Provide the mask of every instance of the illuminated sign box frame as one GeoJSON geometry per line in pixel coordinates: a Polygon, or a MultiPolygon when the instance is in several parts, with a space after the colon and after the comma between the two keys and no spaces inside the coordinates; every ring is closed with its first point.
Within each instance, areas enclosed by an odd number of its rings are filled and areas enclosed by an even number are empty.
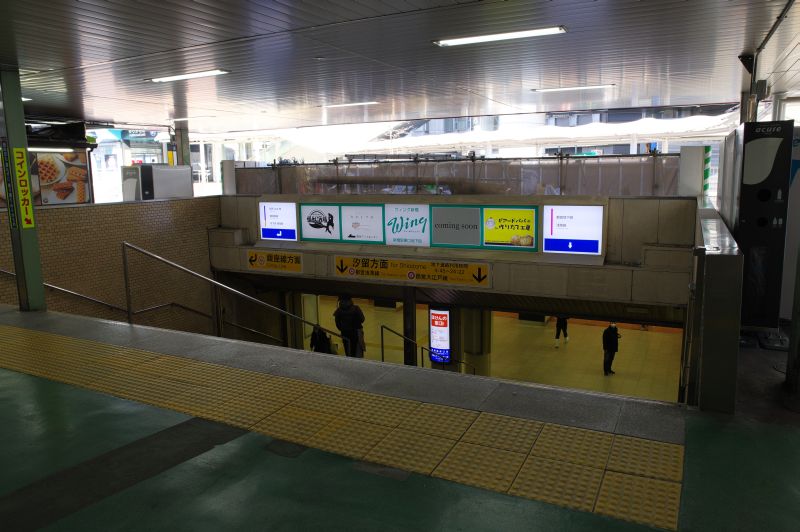
{"type": "Polygon", "coordinates": [[[356,203],[342,203],[340,206],[340,219],[342,242],[347,243],[378,245],[385,245],[385,211],[384,204],[356,203]],[[381,213],[379,222],[381,233],[381,240],[372,240],[348,239],[345,235],[346,232],[345,227],[345,209],[354,208],[359,208],[357,207],[379,208],[381,213]]]}
{"type": "Polygon", "coordinates": [[[606,205],[586,205],[552,204],[542,206],[543,211],[542,224],[542,252],[546,254],[554,254],[578,256],[603,256],[605,252],[604,241],[606,205]],[[555,209],[560,209],[573,217],[575,213],[581,213],[581,217],[574,223],[579,225],[573,230],[572,234],[557,234],[551,238],[547,238],[549,226],[551,232],[556,232],[552,226],[557,222],[548,218],[549,211],[551,219],[555,209]],[[579,224],[586,224],[588,218],[590,227],[584,227],[579,224]]]}
{"type": "Polygon", "coordinates": [[[430,340],[429,347],[430,349],[429,356],[431,363],[444,364],[452,363],[451,327],[452,323],[452,312],[448,309],[438,309],[430,307],[428,313],[429,336],[430,340]],[[437,328],[434,324],[434,313],[445,315],[446,325],[437,328]]]}
{"type": "Polygon", "coordinates": [[[539,252],[539,242],[541,238],[540,232],[539,209],[539,205],[481,205],[481,244],[480,249],[489,250],[519,251],[528,252],[539,252]],[[487,210],[510,210],[533,211],[533,222],[532,226],[533,236],[533,246],[524,246],[497,244],[486,244],[485,227],[485,215],[487,210]]]}
{"type": "Polygon", "coordinates": [[[300,203],[298,211],[300,231],[299,237],[301,241],[322,242],[334,242],[338,243],[342,242],[342,225],[341,204],[335,203],[300,203]],[[333,231],[337,235],[330,238],[317,238],[305,235],[305,221],[303,211],[304,208],[310,208],[314,209],[322,207],[336,209],[336,226],[333,231]]]}
{"type": "Polygon", "coordinates": [[[298,204],[295,202],[259,202],[259,235],[261,240],[278,241],[287,241],[294,242],[298,241],[299,234],[298,225],[298,204]],[[284,207],[291,206],[292,214],[291,218],[287,216],[284,221],[293,223],[293,227],[279,228],[268,226],[266,208],[270,205],[276,205],[284,207]],[[290,231],[286,237],[282,235],[282,231],[290,231]],[[264,236],[272,234],[276,230],[275,236],[264,236]]]}

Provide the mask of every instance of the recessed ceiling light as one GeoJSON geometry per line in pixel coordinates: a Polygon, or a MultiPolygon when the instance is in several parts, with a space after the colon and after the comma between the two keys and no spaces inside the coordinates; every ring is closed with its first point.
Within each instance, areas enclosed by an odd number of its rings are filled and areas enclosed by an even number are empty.
{"type": "Polygon", "coordinates": [[[557,34],[566,32],[566,28],[563,26],[550,27],[516,32],[503,33],[451,39],[444,39],[432,42],[437,45],[443,47],[489,42],[516,39],[557,34]]]}
{"type": "Polygon", "coordinates": [[[71,153],[75,151],[75,149],[67,147],[61,148],[57,148],[35,147],[29,147],[27,151],[36,152],[47,152],[60,153],[64,152],[71,153]]]}
{"type": "Polygon", "coordinates": [[[321,107],[327,108],[350,107],[354,106],[375,105],[380,103],[376,101],[369,101],[367,102],[360,102],[343,104],[325,105],[321,107]]]}
{"type": "Polygon", "coordinates": [[[22,97],[21,96],[21,101],[25,102],[32,101],[32,98],[22,97]]]}
{"type": "Polygon", "coordinates": [[[601,85],[589,85],[585,86],[565,87],[558,88],[536,89],[530,89],[534,92],[548,92],[571,91],[597,89],[610,88],[615,86],[615,84],[605,84],[601,85]]]}
{"type": "Polygon", "coordinates": [[[156,78],[149,79],[149,81],[156,82],[166,82],[182,80],[221,75],[229,73],[229,71],[216,69],[212,70],[192,73],[156,78]]]}

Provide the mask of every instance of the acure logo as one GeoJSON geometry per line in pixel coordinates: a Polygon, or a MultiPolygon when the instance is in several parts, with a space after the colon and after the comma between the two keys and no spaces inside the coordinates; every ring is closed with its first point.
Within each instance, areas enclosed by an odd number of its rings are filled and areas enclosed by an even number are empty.
{"type": "Polygon", "coordinates": [[[327,214],[320,210],[312,210],[307,217],[307,221],[310,226],[317,229],[325,229],[327,233],[332,234],[332,230],[335,226],[333,214],[327,212],[327,214]]]}

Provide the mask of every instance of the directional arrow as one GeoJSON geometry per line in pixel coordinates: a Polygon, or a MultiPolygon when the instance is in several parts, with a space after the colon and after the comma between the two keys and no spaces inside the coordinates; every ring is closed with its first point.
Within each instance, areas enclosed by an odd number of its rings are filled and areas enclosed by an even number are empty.
{"type": "Polygon", "coordinates": [[[344,273],[347,269],[347,268],[344,264],[343,260],[341,259],[340,258],[339,265],[336,266],[336,268],[339,272],[340,273],[344,273]]]}
{"type": "Polygon", "coordinates": [[[473,274],[472,277],[479,283],[483,282],[484,280],[488,278],[488,275],[482,275],[482,270],[479,266],[478,270],[477,275],[473,274]]]}
{"type": "Polygon", "coordinates": [[[257,261],[257,255],[255,254],[251,254],[249,257],[248,262],[252,265],[254,265],[257,261]]]}
{"type": "Polygon", "coordinates": [[[32,225],[33,223],[31,219],[29,218],[25,218],[24,221],[26,225],[32,225]]]}

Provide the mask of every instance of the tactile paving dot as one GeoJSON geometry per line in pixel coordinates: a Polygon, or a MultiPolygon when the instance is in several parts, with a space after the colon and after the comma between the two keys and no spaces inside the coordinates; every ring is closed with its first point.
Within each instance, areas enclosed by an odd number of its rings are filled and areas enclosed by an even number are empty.
{"type": "Polygon", "coordinates": [[[488,413],[483,412],[479,416],[462,437],[462,441],[527,454],[531,449],[544,424],[541,422],[488,413]]]}
{"type": "Polygon", "coordinates": [[[381,440],[387,436],[392,429],[388,427],[359,421],[351,419],[335,419],[314,436],[308,443],[311,447],[355,458],[360,459],[368,452],[381,440]]]}
{"type": "Polygon", "coordinates": [[[433,476],[453,481],[496,491],[504,492],[508,490],[526,458],[525,454],[460,442],[448,454],[433,472],[433,476]]]}
{"type": "Polygon", "coordinates": [[[349,409],[343,413],[344,416],[366,422],[393,427],[397,427],[420,403],[414,401],[374,394],[364,393],[359,393],[349,409]]]}
{"type": "Polygon", "coordinates": [[[524,464],[508,492],[509,494],[533,499],[586,511],[592,511],[603,476],[603,470],[534,456],[530,455],[524,464]]]}
{"type": "Polygon", "coordinates": [[[332,416],[323,413],[306,410],[292,405],[288,405],[255,425],[253,430],[275,438],[282,439],[307,446],[311,438],[325,426],[333,420],[332,416]]]}
{"type": "Polygon", "coordinates": [[[615,436],[607,469],[636,475],[680,482],[683,476],[684,447],[680,445],[660,442],[625,436],[615,436]]]}
{"type": "Polygon", "coordinates": [[[551,424],[547,423],[543,428],[532,450],[532,454],[541,457],[599,468],[605,468],[613,440],[613,434],[551,424]]]}
{"type": "Polygon", "coordinates": [[[428,476],[453,447],[456,441],[397,428],[393,430],[388,436],[381,441],[365,456],[364,460],[423,474],[428,476]]]}
{"type": "Polygon", "coordinates": [[[404,429],[456,440],[460,439],[473,422],[478,417],[478,412],[457,408],[427,403],[423,403],[413,410],[399,426],[404,429]]]}
{"type": "Polygon", "coordinates": [[[652,479],[608,471],[605,475],[594,512],[616,518],[673,530],[677,529],[680,502],[681,484],[673,482],[652,479]]]}
{"type": "Polygon", "coordinates": [[[353,390],[345,389],[324,385],[317,385],[305,394],[294,401],[294,404],[305,409],[324,413],[332,415],[339,415],[348,410],[355,402],[359,392],[353,390]]]}

